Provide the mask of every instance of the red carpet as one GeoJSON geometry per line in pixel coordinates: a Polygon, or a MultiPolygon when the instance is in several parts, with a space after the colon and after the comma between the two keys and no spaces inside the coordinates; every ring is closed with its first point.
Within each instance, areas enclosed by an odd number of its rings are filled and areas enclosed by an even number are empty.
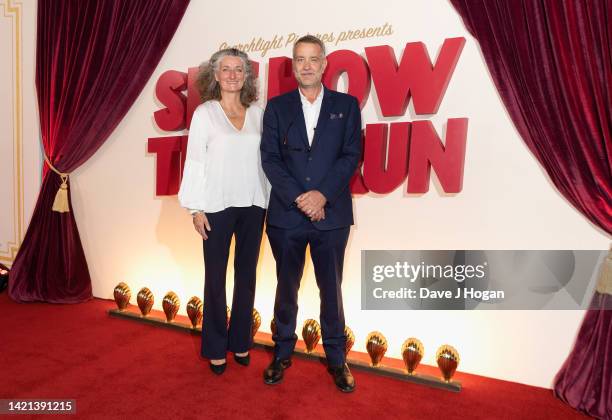
{"type": "Polygon", "coordinates": [[[262,349],[253,349],[251,367],[245,368],[230,360],[224,376],[216,377],[208,369],[207,362],[199,358],[199,338],[185,333],[109,317],[105,310],[115,307],[112,301],[97,300],[77,305],[15,304],[3,293],[0,297],[0,379],[0,398],[67,398],[76,400],[77,416],[85,418],[274,418],[335,418],[367,419],[371,418],[458,419],[527,418],[550,419],[586,418],[554,398],[550,390],[464,374],[456,375],[465,388],[458,394],[356,371],[357,391],[352,394],[343,394],[336,390],[323,365],[315,361],[295,359],[282,384],[267,387],[262,381],[262,371],[269,362],[271,355],[262,349]]]}

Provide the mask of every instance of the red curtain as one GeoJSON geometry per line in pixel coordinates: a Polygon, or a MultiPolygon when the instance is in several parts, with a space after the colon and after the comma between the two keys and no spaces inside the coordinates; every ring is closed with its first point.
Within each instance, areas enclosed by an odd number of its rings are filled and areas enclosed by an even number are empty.
{"type": "Polygon", "coordinates": [[[593,417],[603,419],[612,419],[612,295],[605,293],[596,292],[591,304],[592,308],[587,312],[580,329],[573,349],[555,379],[554,386],[554,394],[569,405],[593,417]]]}
{"type": "MultiPolygon", "coordinates": [[[[52,165],[61,172],[69,173],[88,160],[105,141],[124,116],[138,96],[157,65],[174,34],[190,0],[64,0],[38,0],[36,68],[36,82],[43,148],[52,165]]],[[[91,282],[73,211],[60,213],[51,210],[56,193],[61,183],[60,177],[45,167],[41,189],[31,221],[10,273],[9,290],[11,298],[19,302],[40,301],[59,303],[81,302],[92,297],[91,282]]]]}
{"type": "MultiPolygon", "coordinates": [[[[568,201],[594,224],[611,235],[612,227],[612,0],[573,1],[549,0],[451,0],[467,28],[477,40],[494,82],[509,114],[522,138],[543,167],[558,190],[568,201]]],[[[554,394],[577,409],[597,418],[612,418],[612,311],[603,309],[612,307],[612,294],[596,292],[593,301],[593,308],[587,312],[574,348],[556,379],[554,394]]]]}
{"type": "Polygon", "coordinates": [[[479,43],[486,63],[507,110],[522,138],[541,164],[560,193],[588,219],[608,233],[612,234],[612,0],[575,1],[543,0],[451,0],[469,30],[479,43]]]}

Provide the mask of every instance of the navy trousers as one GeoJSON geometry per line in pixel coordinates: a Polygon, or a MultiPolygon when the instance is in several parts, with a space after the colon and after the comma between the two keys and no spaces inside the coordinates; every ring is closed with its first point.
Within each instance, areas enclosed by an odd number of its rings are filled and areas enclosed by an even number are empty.
{"type": "Polygon", "coordinates": [[[256,279],[256,270],[262,235],[265,210],[256,206],[249,207],[230,207],[216,213],[206,213],[211,229],[208,233],[208,239],[203,242],[205,273],[201,354],[206,358],[215,359],[224,359],[228,350],[235,353],[245,352],[252,347],[252,312],[254,303],[256,279]],[[234,289],[229,330],[227,326],[226,309],[226,275],[231,239],[235,234],[234,281],[234,289]]]}
{"type": "Polygon", "coordinates": [[[298,307],[298,292],[304,267],[306,246],[309,245],[317,283],[320,293],[320,320],[324,350],[329,366],[339,366],[345,363],[345,339],[344,332],[345,324],[341,289],[344,255],[349,235],[349,227],[331,230],[317,230],[310,221],[306,220],[293,229],[284,229],[268,225],[267,233],[276,262],[277,274],[277,285],[274,312],[274,317],[276,324],[276,333],[273,337],[275,344],[274,353],[276,358],[289,359],[293,353],[297,337],[295,332],[298,307]]]}

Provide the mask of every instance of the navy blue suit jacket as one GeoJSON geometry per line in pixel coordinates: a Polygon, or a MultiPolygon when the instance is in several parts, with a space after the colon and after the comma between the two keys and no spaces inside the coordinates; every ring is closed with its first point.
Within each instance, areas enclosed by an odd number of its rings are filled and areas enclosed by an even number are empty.
{"type": "Polygon", "coordinates": [[[294,203],[299,195],[310,190],[319,190],[326,198],[325,219],[313,224],[319,230],[329,230],[353,225],[352,197],[349,188],[349,182],[357,166],[361,156],[361,116],[357,100],[349,95],[325,89],[320,112],[312,144],[309,146],[300,96],[297,89],[269,100],[263,118],[263,130],[261,144],[261,152],[263,169],[272,186],[267,217],[267,223],[272,226],[283,228],[293,228],[303,221],[306,217],[294,203]]]}

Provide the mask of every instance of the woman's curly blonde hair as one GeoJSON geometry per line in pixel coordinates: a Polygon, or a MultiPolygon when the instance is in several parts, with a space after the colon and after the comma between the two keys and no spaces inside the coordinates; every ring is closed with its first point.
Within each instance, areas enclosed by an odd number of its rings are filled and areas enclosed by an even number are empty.
{"type": "Polygon", "coordinates": [[[246,53],[234,48],[229,48],[218,51],[212,55],[209,61],[201,64],[197,78],[196,85],[203,103],[210,100],[221,100],[221,93],[219,84],[215,78],[215,72],[219,70],[220,63],[224,57],[229,56],[239,57],[243,61],[245,76],[245,80],[240,93],[240,100],[243,106],[249,107],[251,103],[257,100],[257,81],[253,75],[252,66],[246,53]]]}

